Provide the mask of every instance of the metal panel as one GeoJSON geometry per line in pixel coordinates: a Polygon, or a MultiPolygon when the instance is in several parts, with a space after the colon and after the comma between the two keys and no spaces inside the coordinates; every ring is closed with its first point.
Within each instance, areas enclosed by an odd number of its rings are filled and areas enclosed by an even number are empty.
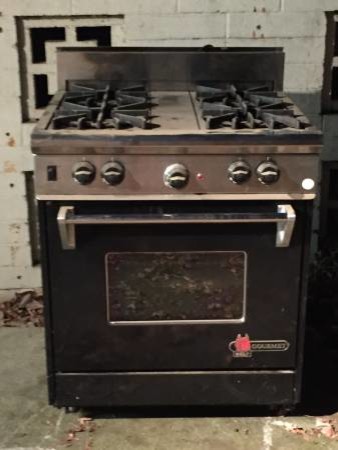
{"type": "Polygon", "coordinates": [[[294,380],[296,374],[292,371],[264,371],[247,372],[241,371],[180,372],[146,373],[60,373],[56,375],[56,406],[81,406],[85,407],[102,406],[113,406],[186,405],[264,405],[293,404],[295,399],[294,380]]]}
{"type": "Polygon", "coordinates": [[[175,49],[165,48],[123,48],[89,49],[83,49],[69,48],[59,49],[57,56],[58,74],[58,83],[59,89],[65,89],[67,85],[67,80],[110,80],[118,82],[143,81],[150,84],[152,89],[160,89],[169,82],[177,89],[185,89],[201,81],[226,82],[247,83],[252,84],[269,83],[273,89],[283,90],[284,54],[282,50],[277,48],[266,49],[258,48],[251,48],[215,49],[207,51],[196,48],[175,49]]]}
{"type": "MultiPolygon", "coordinates": [[[[229,224],[226,229],[221,225],[168,225],[161,227],[155,225],[125,226],[114,225],[82,226],[78,229],[76,250],[68,252],[62,250],[58,232],[56,216],[61,204],[47,203],[49,255],[51,263],[50,280],[52,291],[53,324],[52,328],[56,370],[67,372],[88,371],[197,370],[278,369],[295,367],[298,351],[294,333],[297,328],[299,275],[303,234],[303,201],[292,204],[297,213],[297,220],[290,248],[275,248],[276,231],[273,224],[229,224]],[[236,324],[196,324],[148,326],[144,325],[115,327],[107,323],[106,288],[104,269],[104,258],[107,251],[127,252],[238,251],[245,251],[248,255],[248,294],[246,322],[236,324]],[[248,333],[253,340],[287,340],[290,344],[288,351],[255,353],[254,358],[233,358],[228,346],[239,333],[248,333]],[[70,326],[64,327],[65,313],[70,326]],[[280,288],[285,285],[289,286],[287,290],[280,288]]],[[[266,213],[276,210],[276,203],[238,202],[237,204],[189,205],[195,211],[208,209],[214,212],[220,208],[226,212],[243,212],[254,211],[266,213]]],[[[74,206],[80,214],[101,214],[121,213],[125,210],[143,211],[146,205],[132,203],[124,204],[108,202],[99,204],[92,202],[74,206]]],[[[165,211],[180,211],[188,206],[175,203],[168,206],[165,211]]],[[[147,206],[153,210],[156,205],[152,203],[147,206]]]]}
{"type": "MultiPolygon", "coordinates": [[[[305,155],[289,155],[283,154],[277,155],[246,155],[245,151],[241,154],[208,155],[166,154],[162,152],[156,155],[134,154],[128,155],[128,148],[114,156],[125,168],[125,177],[121,185],[111,186],[101,180],[100,171],[103,165],[112,158],[112,155],[89,155],[84,158],[96,167],[97,173],[93,182],[87,185],[81,185],[72,179],[72,166],[79,161],[80,157],[71,155],[66,158],[62,155],[48,156],[39,155],[36,159],[36,195],[123,195],[134,195],[135,199],[147,195],[183,196],[189,194],[195,194],[200,196],[210,194],[262,194],[268,196],[287,193],[292,197],[297,194],[315,194],[318,175],[317,156],[309,154],[305,155]],[[178,190],[165,186],[163,176],[166,167],[177,162],[181,163],[188,169],[190,174],[189,183],[183,188],[178,190]],[[271,156],[280,168],[280,178],[277,183],[269,185],[263,185],[257,178],[255,171],[258,166],[267,156],[271,156]],[[229,165],[243,156],[252,169],[252,176],[247,182],[240,185],[233,183],[229,178],[227,173],[229,165]],[[58,177],[56,181],[48,181],[47,171],[49,166],[57,166],[58,177]],[[309,178],[314,179],[315,185],[311,190],[307,190],[302,187],[303,180],[309,178]],[[203,174],[204,180],[198,180],[198,173],[203,174]]],[[[226,152],[228,148],[221,149],[226,152]]]]}

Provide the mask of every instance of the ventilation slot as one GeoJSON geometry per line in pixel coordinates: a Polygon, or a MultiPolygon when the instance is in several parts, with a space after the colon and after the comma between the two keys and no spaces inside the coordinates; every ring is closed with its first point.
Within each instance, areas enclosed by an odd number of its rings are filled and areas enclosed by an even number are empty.
{"type": "Polygon", "coordinates": [[[35,101],[35,105],[36,109],[45,107],[48,103],[52,96],[48,94],[48,78],[46,74],[35,74],[33,75],[34,79],[34,83],[35,101]]]}
{"type": "Polygon", "coordinates": [[[124,44],[124,17],[115,15],[93,15],[65,16],[61,15],[47,17],[42,15],[37,17],[29,16],[15,17],[17,31],[18,47],[20,67],[21,98],[22,116],[23,121],[30,121],[40,118],[43,112],[43,108],[47,105],[51,97],[49,94],[54,94],[57,89],[56,49],[60,47],[84,47],[111,46],[112,42],[116,47],[124,44]]]}
{"type": "Polygon", "coordinates": [[[78,41],[96,41],[98,46],[111,46],[111,27],[107,26],[97,26],[89,27],[83,26],[85,27],[76,27],[76,36],[78,41]]]}
{"type": "Polygon", "coordinates": [[[61,42],[65,40],[65,29],[62,27],[55,27],[51,28],[30,28],[31,47],[32,63],[41,63],[46,62],[46,52],[45,45],[46,41],[59,41],[61,42]]]}

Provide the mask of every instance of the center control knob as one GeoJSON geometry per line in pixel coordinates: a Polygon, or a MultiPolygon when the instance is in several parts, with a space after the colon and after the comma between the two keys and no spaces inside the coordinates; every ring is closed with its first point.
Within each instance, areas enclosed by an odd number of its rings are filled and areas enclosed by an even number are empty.
{"type": "Polygon", "coordinates": [[[268,160],[263,162],[257,167],[256,171],[258,179],[262,184],[268,184],[266,185],[272,184],[278,181],[280,173],[280,171],[277,165],[274,161],[268,160]]]}
{"type": "Polygon", "coordinates": [[[96,170],[93,164],[87,161],[82,161],[77,163],[73,166],[72,173],[73,179],[82,185],[85,185],[90,183],[94,180],[95,176],[96,170]]]}
{"type": "Polygon", "coordinates": [[[124,178],[125,172],[124,166],[119,162],[117,161],[110,161],[103,165],[102,169],[101,170],[101,176],[103,180],[107,183],[111,185],[116,185],[122,182],[124,178]]]}
{"type": "Polygon", "coordinates": [[[231,164],[228,169],[228,176],[229,178],[233,183],[240,184],[245,182],[250,178],[251,174],[251,170],[249,164],[244,161],[239,160],[231,164]]]}
{"type": "Polygon", "coordinates": [[[169,187],[173,188],[178,189],[182,188],[187,185],[189,178],[189,173],[187,169],[183,164],[176,163],[167,167],[165,170],[163,180],[164,178],[164,184],[169,187]]]}

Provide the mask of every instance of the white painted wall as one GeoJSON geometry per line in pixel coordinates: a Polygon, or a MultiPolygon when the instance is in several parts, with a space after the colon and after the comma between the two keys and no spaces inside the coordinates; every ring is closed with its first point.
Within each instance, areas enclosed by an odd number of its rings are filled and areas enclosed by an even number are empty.
{"type": "Polygon", "coordinates": [[[31,74],[48,71],[50,93],[53,93],[55,82],[55,43],[47,44],[47,62],[41,65],[31,64],[30,56],[29,26],[65,26],[67,34],[67,45],[74,45],[74,25],[112,23],[112,45],[123,45],[200,46],[208,44],[227,46],[283,46],[286,53],[285,90],[292,93],[303,94],[307,111],[317,122],[320,109],[320,92],[322,83],[326,25],[324,11],[338,10],[338,0],[111,0],[60,0],[52,2],[44,0],[0,0],[0,53],[1,57],[0,74],[0,289],[40,286],[40,267],[31,267],[24,180],[23,171],[33,169],[29,145],[29,136],[34,122],[22,122],[20,78],[19,74],[23,61],[19,61],[17,21],[21,20],[25,25],[23,49],[27,59],[26,63],[28,91],[28,103],[32,101],[31,74]]]}

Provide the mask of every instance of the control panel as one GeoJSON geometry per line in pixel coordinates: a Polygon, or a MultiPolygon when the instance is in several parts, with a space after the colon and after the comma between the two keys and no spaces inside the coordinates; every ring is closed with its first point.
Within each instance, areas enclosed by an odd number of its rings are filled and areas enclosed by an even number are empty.
{"type": "Polygon", "coordinates": [[[88,155],[84,156],[68,155],[37,155],[36,160],[36,182],[37,194],[80,195],[113,195],[182,194],[262,194],[283,193],[289,195],[315,193],[317,181],[317,156],[312,154],[292,155],[285,154],[271,155],[197,155],[116,155],[112,158],[108,155],[88,155]]]}

